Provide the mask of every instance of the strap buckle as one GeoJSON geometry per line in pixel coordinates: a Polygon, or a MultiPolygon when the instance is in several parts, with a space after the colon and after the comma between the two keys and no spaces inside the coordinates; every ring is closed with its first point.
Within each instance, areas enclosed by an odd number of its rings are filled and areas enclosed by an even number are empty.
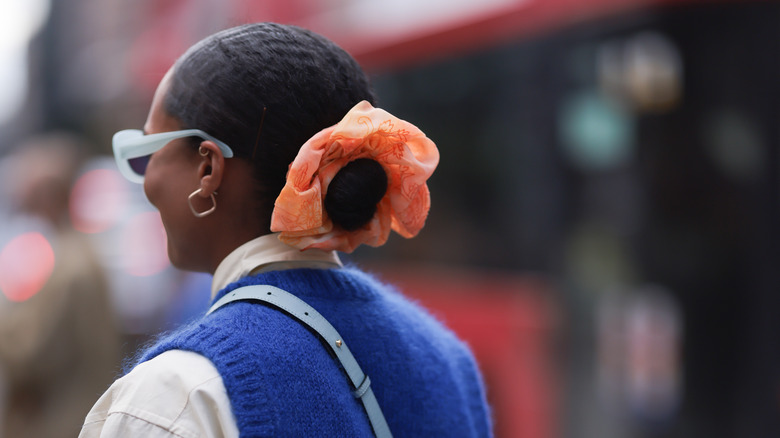
{"type": "Polygon", "coordinates": [[[362,399],[363,397],[370,388],[371,381],[370,380],[368,376],[369,375],[364,375],[364,377],[363,381],[360,385],[356,390],[352,392],[353,396],[358,399],[362,399]]]}

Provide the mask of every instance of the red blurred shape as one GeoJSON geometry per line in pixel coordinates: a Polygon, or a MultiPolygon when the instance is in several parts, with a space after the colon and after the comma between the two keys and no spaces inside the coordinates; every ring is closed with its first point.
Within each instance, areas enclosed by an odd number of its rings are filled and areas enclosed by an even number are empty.
{"type": "Polygon", "coordinates": [[[496,437],[531,438],[550,438],[558,436],[557,370],[554,348],[554,335],[558,321],[557,310],[549,286],[539,279],[522,276],[463,271],[426,271],[401,268],[383,275],[408,296],[418,301],[469,345],[477,360],[486,382],[488,400],[493,411],[496,437]]]}
{"type": "Polygon", "coordinates": [[[50,244],[42,234],[35,232],[30,232],[18,236],[11,240],[0,252],[0,290],[10,300],[16,302],[26,301],[40,291],[49,279],[54,269],[55,259],[53,250],[50,244]]]}
{"type": "Polygon", "coordinates": [[[73,226],[78,231],[91,234],[103,232],[114,226],[122,215],[127,202],[121,177],[117,171],[105,169],[97,169],[87,172],[78,179],[74,185],[71,196],[70,213],[73,226]]]}
{"type": "MultiPolygon", "coordinates": [[[[398,12],[384,13],[387,8],[401,8],[409,15],[425,11],[410,1],[400,3],[359,0],[344,0],[327,2],[335,12],[341,9],[341,14],[322,14],[322,2],[299,0],[292,2],[280,2],[272,0],[238,0],[238,8],[243,12],[238,21],[245,22],[270,20],[300,25],[330,38],[355,57],[363,68],[373,72],[393,70],[416,64],[429,62],[433,59],[458,56],[505,43],[518,41],[578,24],[607,17],[644,11],[654,12],[662,8],[688,4],[714,4],[730,2],[735,0],[513,0],[482,2],[482,8],[477,8],[467,0],[450,1],[448,9],[463,9],[470,12],[465,15],[453,14],[451,10],[442,17],[459,17],[451,20],[433,16],[424,27],[397,26],[387,16],[396,16],[398,12]],[[375,27],[353,22],[361,19],[377,23],[375,27]],[[362,15],[356,18],[350,11],[357,5],[362,15]],[[409,31],[387,32],[395,27],[409,31]]],[[[170,37],[175,33],[169,30],[170,37]]]]}

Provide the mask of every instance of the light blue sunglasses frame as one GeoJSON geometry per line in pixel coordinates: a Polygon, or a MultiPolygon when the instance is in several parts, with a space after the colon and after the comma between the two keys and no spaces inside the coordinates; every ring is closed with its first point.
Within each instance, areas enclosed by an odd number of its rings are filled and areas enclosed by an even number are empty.
{"type": "Polygon", "coordinates": [[[188,137],[197,137],[214,142],[219,148],[225,158],[233,158],[233,151],[227,144],[198,129],[191,129],[144,135],[143,130],[133,129],[127,129],[115,133],[112,139],[113,152],[118,167],[121,174],[130,181],[136,183],[144,183],[144,174],[136,172],[131,166],[129,160],[150,155],[161,149],[168,143],[176,139],[188,137]]]}

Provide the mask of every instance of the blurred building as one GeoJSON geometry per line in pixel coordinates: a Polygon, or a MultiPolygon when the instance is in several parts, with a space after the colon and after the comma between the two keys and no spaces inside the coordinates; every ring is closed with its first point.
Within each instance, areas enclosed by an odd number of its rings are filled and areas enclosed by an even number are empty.
{"type": "MultiPolygon", "coordinates": [[[[774,338],[780,330],[780,149],[779,30],[780,3],[765,1],[604,0],[362,1],[59,0],[52,2],[48,22],[31,46],[31,95],[22,113],[1,128],[16,136],[60,127],[86,132],[97,146],[95,154],[109,154],[109,138],[115,130],[142,125],[156,82],[180,53],[199,38],[235,23],[267,20],[299,24],[329,36],[355,55],[373,76],[381,107],[420,126],[439,145],[443,161],[430,183],[433,205],[426,230],[414,241],[393,240],[380,251],[357,251],[352,258],[400,280],[474,345],[489,334],[501,340],[494,349],[517,348],[511,356],[474,346],[485,369],[497,369],[494,361],[513,361],[522,388],[534,387],[529,396],[501,398],[513,389],[487,376],[496,411],[499,436],[538,437],[731,437],[780,435],[780,350],[774,338]],[[441,297],[454,278],[461,279],[459,296],[475,314],[481,308],[472,295],[500,291],[497,300],[484,303],[483,311],[522,307],[505,319],[533,323],[490,326],[463,319],[465,310],[441,297]],[[529,412],[535,396],[537,415],[514,415],[539,426],[522,428],[507,418],[515,412],[529,412]],[[403,275],[409,264],[425,275],[403,275]]],[[[156,326],[163,301],[145,310],[157,315],[154,323],[139,321],[128,326],[142,333],[156,326]]],[[[168,282],[180,274],[161,269],[138,280],[168,282]]]]}

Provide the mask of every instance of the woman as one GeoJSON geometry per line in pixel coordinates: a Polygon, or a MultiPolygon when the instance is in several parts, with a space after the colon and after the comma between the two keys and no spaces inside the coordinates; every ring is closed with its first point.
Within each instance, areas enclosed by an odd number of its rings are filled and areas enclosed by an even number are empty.
{"type": "Polygon", "coordinates": [[[312,307],[304,313],[319,312],[338,332],[338,340],[326,343],[295,316],[295,311],[249,301],[236,301],[218,308],[195,323],[165,336],[142,352],[134,368],[111,386],[88,414],[80,436],[368,436],[385,432],[382,422],[397,436],[489,436],[491,429],[481,379],[471,354],[449,331],[389,287],[357,269],[342,266],[335,251],[351,251],[360,244],[383,245],[391,228],[408,238],[414,236],[424,223],[430,201],[425,183],[438,162],[437,148],[417,128],[372,106],[374,99],[363,71],[346,52],[320,36],[296,27],[264,23],[237,27],[215,34],[195,45],[178,60],[157,88],[144,131],[121,131],[114,136],[114,150],[120,170],[132,180],[143,183],[148,199],[160,212],[167,233],[169,258],[178,268],[213,273],[212,297],[217,304],[253,284],[287,292],[312,307]],[[350,381],[354,366],[341,361],[346,344],[368,379],[350,381]]]}

